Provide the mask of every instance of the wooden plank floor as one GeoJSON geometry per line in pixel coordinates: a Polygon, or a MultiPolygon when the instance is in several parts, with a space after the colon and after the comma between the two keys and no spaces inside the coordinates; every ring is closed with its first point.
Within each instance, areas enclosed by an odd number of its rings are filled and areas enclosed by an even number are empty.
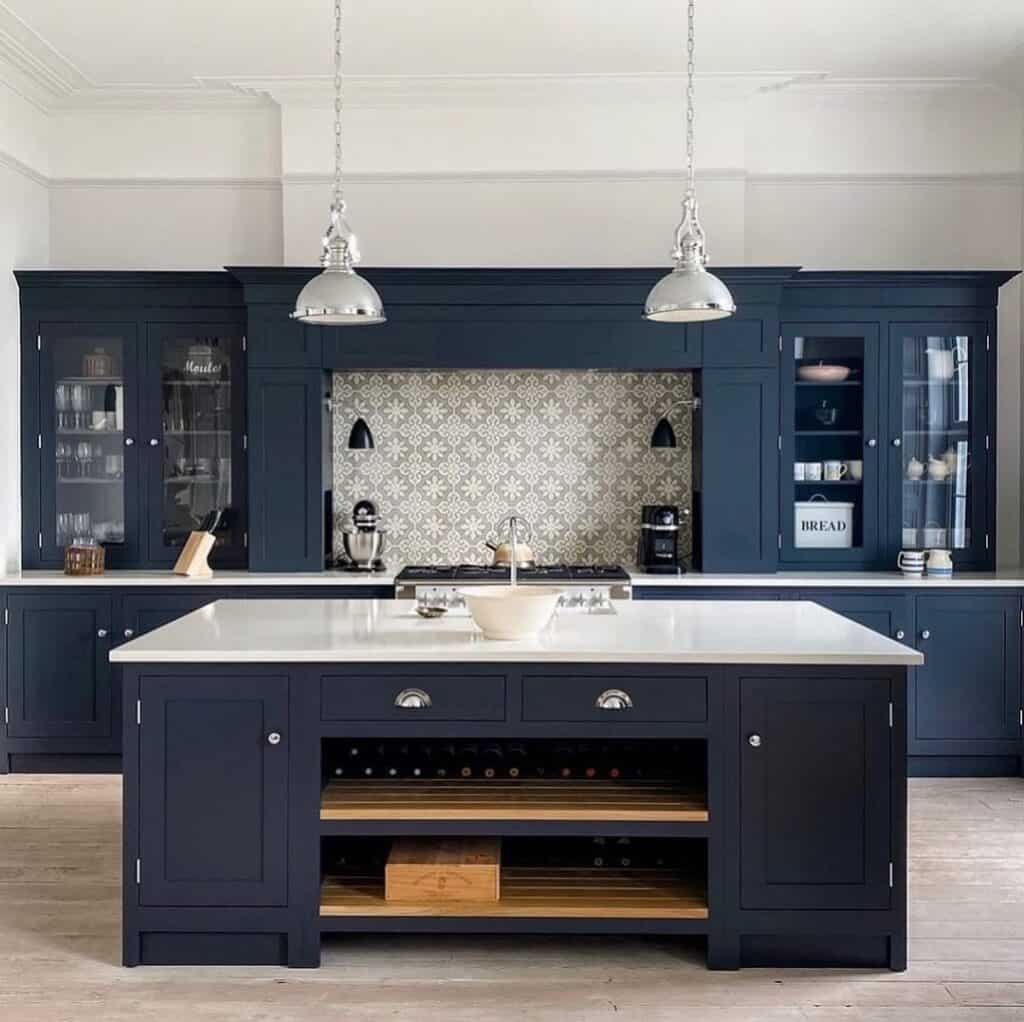
{"type": "Polygon", "coordinates": [[[147,968],[126,971],[119,967],[119,779],[114,777],[46,777],[0,776],[0,1019],[21,1022],[360,1022],[470,1022],[606,1020],[656,1022],[984,1022],[1024,1020],[1024,779],[920,780],[911,781],[912,919],[909,971],[903,974],[849,970],[746,970],[738,974],[708,973],[698,945],[674,940],[550,938],[340,937],[327,946],[321,971],[243,968],[147,968]]]}

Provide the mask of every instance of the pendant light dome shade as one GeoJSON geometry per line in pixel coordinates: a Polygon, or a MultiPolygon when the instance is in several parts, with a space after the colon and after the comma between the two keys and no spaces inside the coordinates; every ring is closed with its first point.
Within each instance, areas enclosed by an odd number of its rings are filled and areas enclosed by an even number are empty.
{"type": "Polygon", "coordinates": [[[662,322],[686,322],[707,321],[726,318],[735,312],[735,303],[727,286],[718,278],[700,266],[679,266],[661,279],[650,292],[646,300],[644,315],[647,319],[662,322]]]}
{"type": "Polygon", "coordinates": [[[382,323],[386,320],[381,299],[375,288],[350,267],[337,267],[329,266],[307,283],[297,298],[293,318],[309,324],[326,326],[345,325],[366,325],[382,323]]]}
{"type": "Polygon", "coordinates": [[[645,301],[644,318],[658,322],[692,322],[718,320],[732,315],[737,308],[727,285],[706,270],[707,257],[705,233],[700,223],[695,190],[695,127],[694,92],[695,0],[688,0],[687,9],[686,170],[686,188],[682,205],[682,218],[676,229],[673,250],[674,269],[653,287],[645,301]]]}

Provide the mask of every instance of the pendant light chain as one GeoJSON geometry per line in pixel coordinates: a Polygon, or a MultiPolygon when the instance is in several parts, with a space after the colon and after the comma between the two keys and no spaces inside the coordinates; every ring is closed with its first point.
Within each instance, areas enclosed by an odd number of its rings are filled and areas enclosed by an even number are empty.
{"type": "Polygon", "coordinates": [[[686,116],[687,197],[691,199],[695,196],[695,145],[694,141],[695,131],[695,114],[694,91],[695,64],[694,60],[695,38],[694,24],[695,20],[695,0],[688,0],[688,11],[687,59],[686,116]]]}
{"type": "Polygon", "coordinates": [[[341,124],[342,92],[342,21],[341,0],[335,0],[334,7],[334,174],[332,207],[339,215],[345,212],[342,181],[342,128],[341,124]]]}

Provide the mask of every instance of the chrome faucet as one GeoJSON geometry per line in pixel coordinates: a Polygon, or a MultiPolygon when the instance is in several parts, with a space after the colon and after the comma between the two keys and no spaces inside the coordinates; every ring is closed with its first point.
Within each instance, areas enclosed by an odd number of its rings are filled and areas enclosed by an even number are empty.
{"type": "Polygon", "coordinates": [[[517,586],[518,552],[518,516],[512,515],[509,520],[511,548],[510,583],[511,588],[517,586]]]}

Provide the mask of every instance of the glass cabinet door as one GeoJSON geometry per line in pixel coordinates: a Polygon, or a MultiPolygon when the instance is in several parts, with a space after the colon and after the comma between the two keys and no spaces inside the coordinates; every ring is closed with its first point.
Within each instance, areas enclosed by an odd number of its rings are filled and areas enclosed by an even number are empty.
{"type": "Polygon", "coordinates": [[[45,324],[39,330],[41,397],[40,420],[41,476],[40,480],[41,518],[40,555],[42,562],[60,563],[67,545],[103,544],[110,564],[125,564],[137,557],[137,539],[135,535],[134,432],[137,396],[134,391],[135,325],[115,324],[62,325],[45,324]]]}
{"type": "Polygon", "coordinates": [[[149,420],[149,493],[148,556],[151,561],[174,562],[190,532],[199,529],[215,511],[220,514],[213,561],[222,565],[244,561],[242,516],[239,511],[242,424],[241,393],[241,334],[229,324],[149,326],[147,379],[159,392],[158,404],[149,420]]]}
{"type": "Polygon", "coordinates": [[[878,329],[872,324],[789,324],[783,330],[781,561],[824,564],[865,563],[877,555],[878,437],[878,329]]]}
{"type": "Polygon", "coordinates": [[[960,561],[985,560],[986,535],[984,502],[986,458],[984,450],[985,409],[978,406],[984,398],[984,329],[978,325],[929,325],[891,325],[890,374],[895,386],[890,399],[890,491],[897,506],[891,508],[891,518],[900,530],[891,545],[898,549],[947,549],[960,561]]]}

